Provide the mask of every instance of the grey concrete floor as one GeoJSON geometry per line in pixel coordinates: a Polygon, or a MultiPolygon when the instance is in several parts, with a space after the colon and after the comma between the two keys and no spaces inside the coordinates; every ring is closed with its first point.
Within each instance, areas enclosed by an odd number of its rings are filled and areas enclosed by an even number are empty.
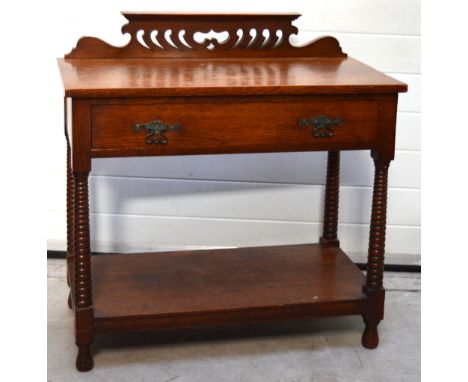
{"type": "Polygon", "coordinates": [[[75,368],[76,348],[73,335],[73,316],[66,303],[68,292],[64,260],[48,260],[48,381],[95,381],[210,382],[292,382],[397,381],[420,381],[420,275],[407,273],[385,273],[385,286],[387,290],[385,319],[379,324],[380,344],[376,350],[368,350],[359,345],[364,323],[360,317],[329,318],[282,324],[169,332],[150,334],[129,334],[96,338],[93,346],[95,369],[86,373],[78,373],[75,368]]]}

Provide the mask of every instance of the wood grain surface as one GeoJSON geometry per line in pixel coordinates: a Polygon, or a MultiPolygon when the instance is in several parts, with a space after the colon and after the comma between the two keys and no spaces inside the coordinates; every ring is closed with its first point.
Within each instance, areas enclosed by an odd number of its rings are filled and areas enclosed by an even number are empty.
{"type": "Polygon", "coordinates": [[[203,59],[193,60],[167,59],[163,60],[147,59],[58,59],[66,96],[71,97],[141,97],[156,96],[226,95],[323,94],[335,94],[388,93],[403,92],[407,90],[406,84],[392,78],[352,58],[287,58],[253,59],[236,58],[232,59],[203,59]]]}
{"type": "Polygon", "coordinates": [[[276,319],[280,319],[283,313],[290,318],[291,310],[298,309],[299,318],[310,317],[323,314],[323,309],[328,308],[327,314],[342,314],[359,313],[366,296],[361,292],[365,277],[338,247],[325,247],[315,244],[283,246],[157,253],[101,255],[92,257],[93,295],[95,319],[101,321],[102,328],[124,320],[135,323],[138,316],[145,321],[145,325],[137,324],[134,329],[156,328],[147,320],[152,319],[163,328],[215,323],[229,323],[233,312],[239,312],[234,321],[242,320],[243,314],[245,320],[254,322],[256,317],[251,314],[257,311],[259,322],[266,318],[259,313],[263,310],[276,314],[276,319]]]}
{"type": "Polygon", "coordinates": [[[122,33],[130,35],[130,41],[124,46],[113,46],[95,37],[82,37],[72,51],[64,57],[68,58],[91,59],[103,58],[107,59],[146,58],[224,58],[247,57],[251,58],[272,57],[345,57],[337,40],[329,36],[321,37],[301,46],[295,46],[290,43],[290,36],[298,33],[298,28],[291,23],[301,15],[293,13],[226,14],[220,13],[201,14],[179,13],[143,13],[123,12],[122,14],[129,22],[122,27],[122,33]]]}
{"type": "Polygon", "coordinates": [[[378,98],[349,99],[336,97],[291,97],[286,98],[270,97],[223,97],[167,99],[138,100],[93,104],[91,113],[92,123],[92,155],[98,157],[107,156],[196,154],[205,153],[299,151],[323,149],[332,145],[342,148],[373,148],[378,139],[378,98]],[[159,120],[168,125],[179,124],[181,129],[164,133],[167,138],[167,144],[153,144],[145,142],[146,131],[133,132],[133,125],[159,120]],[[313,126],[301,126],[299,121],[304,118],[313,118],[321,115],[342,119],[342,125],[333,127],[333,137],[318,137],[313,135],[313,126]]]}

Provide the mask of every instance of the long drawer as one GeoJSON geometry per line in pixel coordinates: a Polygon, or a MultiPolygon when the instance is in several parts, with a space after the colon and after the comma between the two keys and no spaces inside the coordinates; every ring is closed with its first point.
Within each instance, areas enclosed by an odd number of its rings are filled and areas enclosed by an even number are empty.
{"type": "Polygon", "coordinates": [[[217,153],[295,151],[319,150],[334,144],[342,148],[371,148],[377,138],[378,126],[378,102],[372,99],[356,100],[350,99],[332,101],[317,99],[252,102],[241,99],[225,102],[205,102],[194,99],[178,103],[174,102],[148,101],[141,103],[128,103],[96,104],[92,106],[91,114],[92,132],[92,151],[99,156],[107,156],[106,152],[119,151],[133,155],[165,155],[217,153]]]}

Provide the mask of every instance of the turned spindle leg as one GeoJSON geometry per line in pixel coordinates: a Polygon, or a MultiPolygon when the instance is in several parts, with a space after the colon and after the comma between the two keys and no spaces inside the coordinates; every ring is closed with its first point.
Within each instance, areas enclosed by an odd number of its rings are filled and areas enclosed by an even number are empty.
{"type": "Polygon", "coordinates": [[[92,295],[91,265],[90,248],[89,216],[88,197],[88,173],[75,173],[73,174],[74,184],[74,293],[75,321],[75,329],[76,343],[78,347],[78,355],[76,361],[76,366],[79,371],[87,371],[93,369],[93,361],[90,349],[93,337],[93,318],[92,295]]]}
{"type": "Polygon", "coordinates": [[[364,292],[368,298],[368,302],[366,312],[363,316],[365,324],[365,329],[362,338],[362,345],[367,348],[372,349],[377,347],[379,342],[377,327],[379,323],[383,318],[385,292],[383,286],[383,278],[386,224],[387,192],[389,161],[381,158],[374,152],[372,154],[374,160],[375,170],[370,231],[369,246],[367,266],[366,283],[364,287],[364,292]]]}
{"type": "Polygon", "coordinates": [[[324,213],[323,233],[320,239],[320,243],[323,245],[332,246],[339,246],[339,241],[337,235],[338,218],[339,198],[339,192],[340,160],[340,151],[329,151],[328,153],[327,170],[324,213]]]}
{"type": "Polygon", "coordinates": [[[67,263],[67,282],[70,289],[68,300],[68,305],[71,310],[72,308],[73,279],[73,257],[74,235],[73,211],[74,207],[74,194],[73,175],[71,167],[71,151],[69,143],[67,138],[67,195],[66,199],[67,211],[67,253],[66,257],[67,263]]]}

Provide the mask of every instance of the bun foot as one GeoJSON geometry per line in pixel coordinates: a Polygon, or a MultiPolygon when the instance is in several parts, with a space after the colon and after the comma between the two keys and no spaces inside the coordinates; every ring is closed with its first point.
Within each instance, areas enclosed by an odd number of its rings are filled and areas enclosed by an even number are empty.
{"type": "Polygon", "coordinates": [[[68,305],[69,309],[72,309],[72,305],[71,292],[70,292],[68,296],[68,305]]]}
{"type": "Polygon", "coordinates": [[[94,365],[93,360],[90,349],[90,344],[86,344],[84,345],[78,345],[78,353],[76,361],[76,366],[77,370],[83,372],[88,371],[92,369],[94,365]]]}
{"type": "Polygon", "coordinates": [[[368,349],[376,349],[379,343],[379,337],[377,328],[378,322],[376,323],[371,322],[364,320],[366,325],[362,337],[362,346],[368,349]]]}

